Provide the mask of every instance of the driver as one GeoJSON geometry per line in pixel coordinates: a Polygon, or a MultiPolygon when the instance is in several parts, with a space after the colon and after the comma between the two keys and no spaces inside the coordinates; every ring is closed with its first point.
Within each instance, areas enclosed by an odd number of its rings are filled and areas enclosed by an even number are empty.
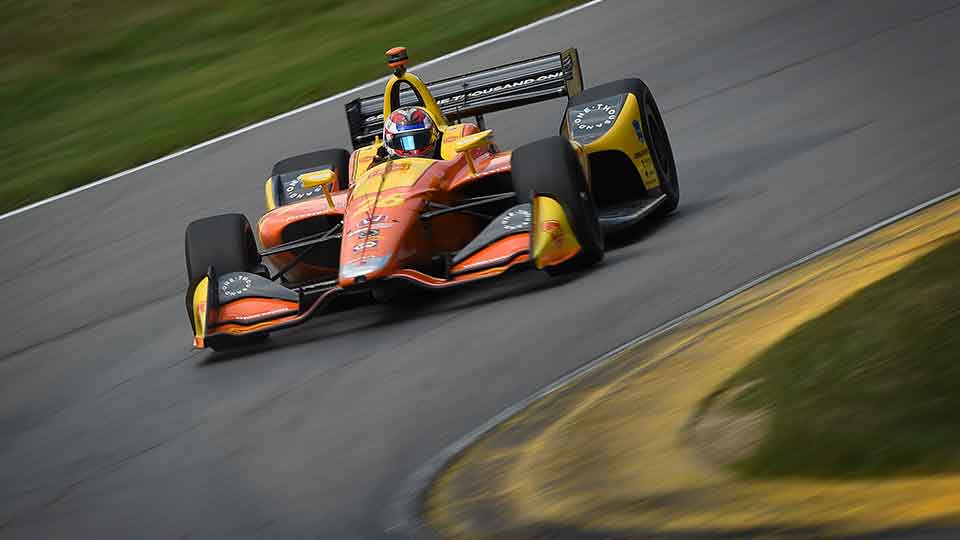
{"type": "Polygon", "coordinates": [[[413,157],[436,158],[439,148],[440,132],[427,110],[418,106],[396,108],[384,121],[383,138],[385,147],[389,155],[393,157],[413,157]]]}

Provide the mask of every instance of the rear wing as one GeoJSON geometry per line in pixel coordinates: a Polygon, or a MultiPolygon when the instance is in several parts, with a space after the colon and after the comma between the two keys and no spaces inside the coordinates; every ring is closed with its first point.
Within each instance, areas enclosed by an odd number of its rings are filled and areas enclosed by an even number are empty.
{"type": "MultiPolygon", "coordinates": [[[[428,88],[449,123],[468,117],[476,117],[481,124],[483,114],[499,111],[561,97],[579,95],[582,89],[582,77],[577,50],[573,48],[564,51],[450,78],[426,84],[428,88]]],[[[354,99],[345,105],[352,144],[355,149],[369,144],[382,132],[383,116],[383,95],[354,99]]],[[[409,88],[400,92],[400,105],[418,105],[416,96],[409,88]]]]}

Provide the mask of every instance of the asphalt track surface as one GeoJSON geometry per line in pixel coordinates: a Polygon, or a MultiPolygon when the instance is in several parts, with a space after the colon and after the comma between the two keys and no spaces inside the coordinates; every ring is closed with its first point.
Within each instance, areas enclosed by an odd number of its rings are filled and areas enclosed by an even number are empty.
{"type": "MultiPolygon", "coordinates": [[[[948,1],[608,1],[425,69],[427,80],[577,45],[588,85],[637,74],[651,84],[664,110],[681,172],[682,200],[679,211],[660,225],[642,228],[613,246],[601,268],[560,282],[533,271],[401,308],[370,305],[316,319],[304,327],[276,335],[268,348],[230,356],[192,351],[184,304],[183,228],[193,218],[240,209],[255,219],[261,213],[262,181],[274,161],[304,150],[348,145],[341,102],[313,109],[0,222],[0,296],[3,300],[0,358],[0,538],[170,537],[390,538],[385,511],[405,477],[450,443],[505,407],[596,356],[757,276],[882,219],[960,185],[960,94],[960,8],[948,1]]],[[[555,101],[487,118],[505,147],[555,133],[564,104],[555,101]]]]}

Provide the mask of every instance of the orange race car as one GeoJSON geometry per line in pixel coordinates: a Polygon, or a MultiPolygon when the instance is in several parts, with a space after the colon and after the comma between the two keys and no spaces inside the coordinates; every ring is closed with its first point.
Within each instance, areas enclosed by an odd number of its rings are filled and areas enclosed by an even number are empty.
{"type": "Polygon", "coordinates": [[[427,84],[406,70],[407,50],[397,47],[386,52],[393,72],[382,95],[355,100],[345,105],[354,151],[324,150],[287,158],[275,165],[265,186],[267,212],[253,229],[243,214],[220,215],[190,222],[184,237],[189,284],[185,301],[197,348],[225,348],[263,338],[271,331],[293,326],[320,312],[340,295],[358,293],[385,302],[409,288],[442,289],[497,276],[512,269],[531,265],[553,274],[585,268],[603,259],[605,233],[632,225],[646,217],[671,212],[680,200],[675,161],[661,115],[652,93],[640,79],[624,79],[583,90],[577,50],[573,49],[427,84]],[[500,151],[483,119],[486,113],[560,97],[568,98],[559,136],[548,137],[510,151],[500,151]]]}

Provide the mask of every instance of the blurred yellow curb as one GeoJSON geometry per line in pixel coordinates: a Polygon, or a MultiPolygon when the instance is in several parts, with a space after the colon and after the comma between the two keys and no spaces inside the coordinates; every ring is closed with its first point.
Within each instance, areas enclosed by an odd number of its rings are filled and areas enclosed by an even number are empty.
{"type": "Polygon", "coordinates": [[[426,498],[426,520],[446,537],[482,536],[493,530],[517,530],[534,526],[589,530],[679,534],[728,534],[740,531],[815,531],[815,537],[858,534],[923,525],[960,524],[960,476],[947,476],[848,481],[741,481],[709,461],[690,443],[690,424],[701,401],[749,360],[806,321],[820,315],[854,293],[900,269],[946,242],[960,227],[960,199],[954,197],[765,282],[694,317],[672,331],[627,350],[604,366],[531,406],[478,441],[439,476],[426,498]]]}

